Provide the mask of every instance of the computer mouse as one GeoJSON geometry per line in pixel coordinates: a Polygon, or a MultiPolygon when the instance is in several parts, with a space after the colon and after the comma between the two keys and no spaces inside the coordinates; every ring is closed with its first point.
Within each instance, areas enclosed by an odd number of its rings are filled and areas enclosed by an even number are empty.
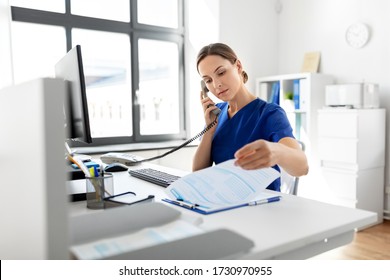
{"type": "Polygon", "coordinates": [[[104,169],[104,171],[109,172],[113,172],[126,171],[128,170],[128,166],[125,165],[121,163],[114,163],[107,165],[104,169]]]}

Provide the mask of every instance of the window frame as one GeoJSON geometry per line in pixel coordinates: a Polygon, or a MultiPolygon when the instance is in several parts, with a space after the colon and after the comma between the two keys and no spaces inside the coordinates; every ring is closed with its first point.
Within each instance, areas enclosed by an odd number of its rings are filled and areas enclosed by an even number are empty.
{"type": "Polygon", "coordinates": [[[64,27],[66,35],[66,48],[68,52],[72,47],[72,28],[76,28],[125,34],[129,36],[131,48],[131,81],[132,86],[131,91],[133,103],[132,106],[133,132],[132,136],[113,137],[93,138],[93,143],[89,144],[78,142],[73,142],[69,144],[73,147],[85,147],[120,144],[128,144],[154,142],[159,142],[183,139],[187,138],[187,126],[185,111],[186,102],[185,91],[185,24],[184,16],[185,12],[185,1],[178,0],[178,28],[169,28],[138,23],[137,18],[137,0],[130,0],[130,22],[125,22],[74,15],[70,13],[71,7],[71,0],[65,0],[65,14],[61,13],[11,6],[12,21],[50,25],[64,27]],[[175,134],[140,135],[140,111],[136,101],[139,82],[138,51],[138,39],[145,39],[158,40],[176,43],[178,45],[179,57],[179,120],[179,133],[175,134]]]}

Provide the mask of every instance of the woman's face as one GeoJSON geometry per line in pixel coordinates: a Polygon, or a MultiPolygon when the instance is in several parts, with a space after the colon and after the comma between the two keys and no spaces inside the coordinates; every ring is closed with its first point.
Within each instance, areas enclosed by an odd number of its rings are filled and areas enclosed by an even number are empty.
{"type": "Polygon", "coordinates": [[[216,97],[223,101],[228,101],[234,98],[242,85],[242,80],[241,76],[242,68],[240,63],[238,59],[234,64],[218,55],[210,55],[206,57],[199,63],[198,68],[201,77],[204,81],[209,91],[213,93],[216,97]]]}

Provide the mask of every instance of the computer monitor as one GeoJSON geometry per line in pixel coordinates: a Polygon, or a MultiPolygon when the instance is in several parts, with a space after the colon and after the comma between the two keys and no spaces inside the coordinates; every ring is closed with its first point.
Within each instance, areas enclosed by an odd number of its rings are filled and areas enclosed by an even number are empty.
{"type": "Polygon", "coordinates": [[[78,141],[86,143],[92,143],[92,139],[90,129],[89,117],[85,81],[82,58],[81,49],[81,45],[77,45],[69,51],[55,66],[55,76],[69,82],[69,87],[67,100],[65,102],[65,120],[66,136],[67,140],[78,141]]]}

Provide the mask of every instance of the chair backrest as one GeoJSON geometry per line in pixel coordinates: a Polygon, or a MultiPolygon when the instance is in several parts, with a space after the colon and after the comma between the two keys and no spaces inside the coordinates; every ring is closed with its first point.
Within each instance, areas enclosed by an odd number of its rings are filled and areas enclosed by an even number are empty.
{"type": "MultiPolygon", "coordinates": [[[[298,191],[299,177],[296,177],[292,176],[285,171],[281,167],[281,192],[284,193],[288,194],[297,195],[298,191]]],[[[297,140],[300,145],[302,150],[305,151],[305,144],[301,141],[297,140]]]]}

